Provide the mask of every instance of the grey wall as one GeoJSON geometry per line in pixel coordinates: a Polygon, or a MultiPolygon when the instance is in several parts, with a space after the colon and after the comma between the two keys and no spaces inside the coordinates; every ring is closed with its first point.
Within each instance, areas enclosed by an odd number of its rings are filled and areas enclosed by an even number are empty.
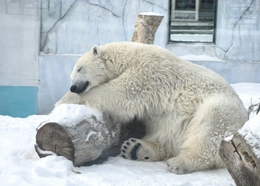
{"type": "Polygon", "coordinates": [[[216,39],[216,47],[223,51],[219,53],[219,58],[229,61],[245,61],[243,62],[252,61],[260,62],[260,25],[260,0],[234,0],[222,1],[220,0],[218,8],[217,24],[216,39]]]}
{"type": "Polygon", "coordinates": [[[233,62],[255,62],[259,63],[260,59],[260,2],[259,0],[218,0],[217,14],[216,23],[215,44],[170,44],[166,47],[174,53],[179,56],[194,54],[195,55],[203,55],[214,58],[218,60],[233,62]]]}
{"type": "Polygon", "coordinates": [[[229,83],[248,82],[260,82],[260,76],[257,74],[260,70],[260,7],[260,0],[218,0],[216,23],[215,43],[209,44],[198,43],[194,44],[169,43],[166,48],[178,56],[211,69],[219,74],[226,79],[229,83]]]}
{"type": "Polygon", "coordinates": [[[37,114],[38,76],[38,65],[39,43],[40,24],[39,15],[39,1],[37,0],[24,1],[0,0],[0,115],[8,115],[16,117],[26,117],[31,114],[37,114]]]}
{"type": "Polygon", "coordinates": [[[46,1],[42,1],[42,18],[41,41],[41,51],[46,54],[52,53],[57,54],[81,54],[87,51],[95,44],[101,45],[109,42],[124,41],[131,41],[135,23],[139,13],[150,11],[156,12],[164,15],[165,17],[162,22],[162,25],[157,32],[160,37],[155,39],[155,43],[161,46],[165,46],[167,42],[168,3],[168,1],[148,0],[108,0],[104,1],[90,0],[50,0],[46,1]]]}
{"type": "Polygon", "coordinates": [[[38,56],[39,42],[38,44],[40,28],[39,15],[38,0],[31,0],[31,2],[25,3],[17,1],[18,2],[14,2],[10,0],[1,0],[0,3],[0,71],[0,86],[38,86],[38,56]]]}
{"type": "Polygon", "coordinates": [[[29,0],[23,1],[1,0],[0,5],[0,74],[0,86],[17,86],[36,87],[30,94],[36,94],[38,89],[38,108],[39,114],[47,114],[52,110],[56,101],[69,89],[70,81],[70,74],[75,63],[81,54],[89,50],[95,44],[99,45],[110,42],[121,41],[131,41],[135,23],[139,12],[156,12],[165,16],[156,34],[155,44],[166,48],[178,56],[209,68],[220,74],[230,83],[244,82],[248,81],[260,83],[260,78],[257,74],[260,70],[260,21],[260,7],[259,0],[218,0],[218,6],[216,28],[216,42],[212,44],[190,44],[168,43],[169,0],[29,0]]]}

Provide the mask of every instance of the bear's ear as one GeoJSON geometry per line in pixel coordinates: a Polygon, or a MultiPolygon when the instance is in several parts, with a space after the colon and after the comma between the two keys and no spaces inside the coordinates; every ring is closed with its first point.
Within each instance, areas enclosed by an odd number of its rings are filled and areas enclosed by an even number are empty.
{"type": "Polygon", "coordinates": [[[102,53],[100,47],[96,45],[94,45],[91,50],[92,54],[96,56],[101,54],[102,53]]]}

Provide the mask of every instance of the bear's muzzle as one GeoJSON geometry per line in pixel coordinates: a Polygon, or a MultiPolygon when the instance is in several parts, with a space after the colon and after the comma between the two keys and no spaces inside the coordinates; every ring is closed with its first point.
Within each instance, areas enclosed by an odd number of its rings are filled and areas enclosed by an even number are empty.
{"type": "Polygon", "coordinates": [[[89,83],[87,80],[86,82],[78,83],[73,84],[70,88],[70,91],[74,93],[80,94],[84,93],[87,88],[89,84],[89,83]]]}

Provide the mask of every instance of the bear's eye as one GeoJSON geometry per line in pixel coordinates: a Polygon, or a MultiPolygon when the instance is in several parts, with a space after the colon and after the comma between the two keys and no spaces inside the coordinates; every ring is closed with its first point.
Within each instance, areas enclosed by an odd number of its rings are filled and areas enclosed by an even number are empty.
{"type": "Polygon", "coordinates": [[[78,68],[77,72],[80,72],[82,68],[81,66],[80,68],[78,68]]]}

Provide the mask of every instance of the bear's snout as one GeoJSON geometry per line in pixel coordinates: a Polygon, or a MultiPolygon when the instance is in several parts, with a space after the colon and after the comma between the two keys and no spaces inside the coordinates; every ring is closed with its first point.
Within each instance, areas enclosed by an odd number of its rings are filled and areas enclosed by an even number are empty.
{"type": "Polygon", "coordinates": [[[79,94],[84,93],[87,88],[89,84],[89,82],[87,81],[82,83],[77,84],[73,84],[70,88],[70,90],[71,92],[79,94]]]}

